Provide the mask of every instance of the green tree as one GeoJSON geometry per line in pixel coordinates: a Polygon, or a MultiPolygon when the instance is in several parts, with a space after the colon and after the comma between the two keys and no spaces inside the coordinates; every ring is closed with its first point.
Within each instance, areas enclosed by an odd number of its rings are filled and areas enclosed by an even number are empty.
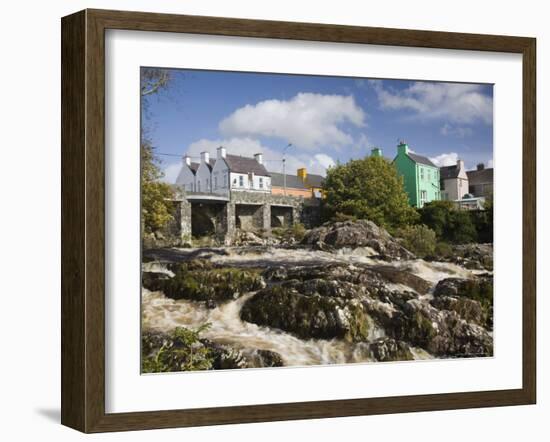
{"type": "Polygon", "coordinates": [[[455,208],[452,202],[448,201],[434,201],[426,204],[420,211],[420,221],[433,230],[436,234],[438,239],[457,244],[476,242],[478,237],[475,224],[472,219],[473,214],[468,211],[459,210],[455,208]]]}
{"type": "MultiPolygon", "coordinates": [[[[154,149],[150,140],[147,135],[148,131],[142,119],[140,152],[141,158],[141,180],[142,202],[142,223],[143,229],[147,234],[164,228],[173,218],[173,207],[171,201],[174,195],[171,186],[160,181],[164,175],[160,168],[160,160],[154,156],[154,149]]],[[[147,111],[147,97],[155,94],[169,86],[171,79],[169,71],[155,68],[141,68],[141,84],[142,108],[147,111]]]]}
{"type": "Polygon", "coordinates": [[[408,226],[398,229],[395,234],[398,237],[402,239],[403,246],[421,258],[433,255],[436,249],[436,235],[434,231],[428,227],[422,224],[418,224],[420,225],[408,226]]]}
{"type": "Polygon", "coordinates": [[[328,170],[323,188],[326,196],[325,203],[325,218],[344,217],[354,217],[358,219],[368,219],[381,226],[391,229],[399,227],[415,222],[418,217],[417,213],[408,203],[408,198],[403,186],[403,180],[398,174],[394,166],[382,157],[368,157],[358,160],[352,160],[344,164],[339,164],[328,170]]]}

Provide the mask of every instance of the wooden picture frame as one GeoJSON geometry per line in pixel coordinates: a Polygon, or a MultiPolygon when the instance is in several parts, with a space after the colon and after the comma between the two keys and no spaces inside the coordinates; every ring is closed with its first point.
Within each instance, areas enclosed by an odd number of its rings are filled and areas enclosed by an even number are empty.
{"type": "Polygon", "coordinates": [[[317,418],[530,404],[536,401],[536,135],[536,41],[532,38],[302,23],[99,10],[86,10],[62,18],[62,405],[61,416],[62,424],[84,432],[99,432],[317,418]],[[521,54],[523,59],[523,349],[523,383],[520,389],[308,402],[107,414],[105,408],[105,167],[105,34],[107,29],[203,34],[281,39],[500,52],[521,54]]]}

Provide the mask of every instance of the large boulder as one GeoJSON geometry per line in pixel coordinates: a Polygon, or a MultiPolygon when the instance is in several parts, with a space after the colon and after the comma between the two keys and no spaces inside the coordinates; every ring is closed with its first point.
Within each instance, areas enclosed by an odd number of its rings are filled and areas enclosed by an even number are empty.
{"type": "Polygon", "coordinates": [[[436,254],[432,259],[454,263],[469,269],[492,271],[493,269],[493,244],[482,244],[475,243],[471,244],[460,244],[451,246],[449,251],[448,251],[443,254],[436,254]]]}
{"type": "Polygon", "coordinates": [[[371,268],[373,270],[381,275],[390,282],[407,286],[414,290],[421,295],[425,294],[432,288],[432,283],[429,282],[420,277],[415,275],[409,271],[392,266],[386,265],[388,266],[376,266],[371,268]]]}
{"type": "Polygon", "coordinates": [[[414,255],[407,250],[384,229],[372,222],[367,220],[361,220],[357,221],[348,221],[331,223],[327,223],[322,226],[312,229],[305,234],[302,244],[322,249],[334,249],[347,248],[368,247],[372,249],[374,253],[385,259],[391,260],[398,259],[414,259],[414,255]]]}
{"type": "Polygon", "coordinates": [[[493,275],[485,274],[471,279],[457,278],[447,278],[439,281],[434,290],[434,298],[431,303],[435,308],[456,311],[464,320],[481,325],[491,330],[493,326],[493,275]]]}
{"type": "Polygon", "coordinates": [[[414,357],[409,347],[405,342],[396,340],[392,338],[384,337],[374,341],[369,344],[369,350],[372,359],[382,362],[414,360],[414,357]]]}
{"type": "MultiPolygon", "coordinates": [[[[240,315],[244,321],[275,328],[289,332],[303,339],[327,339],[338,338],[350,341],[359,341],[367,339],[369,327],[369,320],[363,309],[362,304],[356,299],[350,299],[346,296],[341,297],[335,293],[331,293],[332,288],[328,285],[319,286],[319,291],[314,290],[310,282],[303,285],[294,281],[293,283],[273,286],[261,290],[243,305],[240,315]]],[[[346,289],[342,289],[342,293],[346,293],[346,289]]]]}
{"type": "Polygon", "coordinates": [[[472,279],[458,278],[447,278],[439,281],[434,290],[434,296],[444,296],[465,297],[480,301],[487,301],[492,303],[493,295],[493,277],[490,275],[481,275],[472,279]]]}
{"type": "Polygon", "coordinates": [[[251,269],[225,268],[215,268],[207,261],[196,260],[181,264],[175,264],[169,267],[174,276],[161,273],[145,272],[142,281],[145,288],[154,291],[161,291],[168,297],[174,299],[186,299],[206,302],[213,307],[219,302],[235,299],[245,293],[262,289],[266,285],[259,272],[251,269]]]}

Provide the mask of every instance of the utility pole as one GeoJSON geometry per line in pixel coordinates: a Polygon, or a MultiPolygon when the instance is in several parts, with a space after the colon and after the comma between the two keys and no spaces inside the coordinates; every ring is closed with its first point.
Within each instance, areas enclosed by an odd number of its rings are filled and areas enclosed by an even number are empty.
{"type": "Polygon", "coordinates": [[[283,180],[284,194],[286,197],[286,159],[285,155],[288,148],[292,146],[292,144],[290,143],[284,148],[283,153],[283,157],[282,161],[283,165],[283,180]]]}

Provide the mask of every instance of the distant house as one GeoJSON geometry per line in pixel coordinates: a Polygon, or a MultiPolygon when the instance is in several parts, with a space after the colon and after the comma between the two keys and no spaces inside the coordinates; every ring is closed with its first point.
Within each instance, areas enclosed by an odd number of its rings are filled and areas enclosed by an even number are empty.
{"type": "Polygon", "coordinates": [[[469,180],[464,165],[464,161],[459,159],[455,165],[440,167],[440,177],[441,199],[451,201],[462,200],[465,195],[469,193],[469,180]]]}
{"type": "Polygon", "coordinates": [[[323,191],[322,189],[324,181],[324,177],[320,175],[316,174],[308,174],[306,168],[301,168],[297,170],[297,175],[302,182],[307,188],[311,190],[313,197],[320,198],[323,196],[323,191]]]}
{"type": "Polygon", "coordinates": [[[486,197],[492,195],[493,191],[493,168],[485,168],[484,163],[477,164],[477,169],[472,171],[468,171],[467,174],[469,182],[469,193],[476,197],[486,197]]]}
{"type": "Polygon", "coordinates": [[[261,153],[255,154],[253,158],[227,154],[225,147],[218,147],[216,160],[210,159],[209,152],[201,152],[201,163],[192,163],[189,157],[185,155],[183,165],[175,183],[190,191],[205,193],[214,193],[222,195],[229,195],[230,191],[244,191],[269,193],[271,189],[271,177],[263,163],[263,157],[261,153]]]}
{"type": "Polygon", "coordinates": [[[301,178],[296,175],[293,175],[270,172],[271,176],[271,194],[285,195],[308,198],[312,198],[312,190],[305,185],[301,178]]]}
{"type": "Polygon", "coordinates": [[[436,200],[440,200],[440,175],[439,168],[426,157],[411,152],[407,144],[401,141],[397,147],[397,154],[393,162],[399,174],[403,176],[404,186],[409,198],[409,204],[415,207],[422,207],[428,202],[436,200]]]}

